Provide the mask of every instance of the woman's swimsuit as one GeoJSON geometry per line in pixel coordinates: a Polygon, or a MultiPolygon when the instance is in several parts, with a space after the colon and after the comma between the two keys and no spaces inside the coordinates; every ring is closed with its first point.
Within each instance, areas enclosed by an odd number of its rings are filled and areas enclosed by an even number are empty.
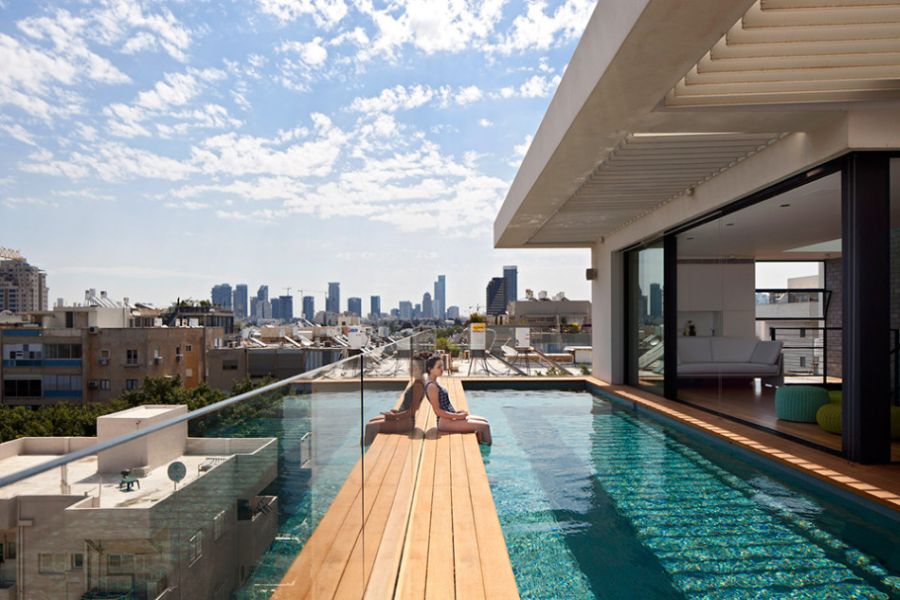
{"type": "MultiPolygon", "coordinates": [[[[428,385],[434,384],[438,387],[439,399],[439,405],[440,409],[446,412],[452,413],[456,412],[450,401],[449,394],[447,390],[432,380],[429,380],[426,385],[426,395],[428,385]]],[[[440,421],[440,416],[437,419],[438,426],[440,421]]]]}

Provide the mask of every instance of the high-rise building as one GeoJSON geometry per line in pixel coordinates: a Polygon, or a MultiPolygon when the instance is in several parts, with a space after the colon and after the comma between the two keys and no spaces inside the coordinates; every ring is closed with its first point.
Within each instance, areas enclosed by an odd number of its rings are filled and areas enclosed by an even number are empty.
{"type": "Polygon", "coordinates": [[[305,319],[309,321],[314,321],[315,317],[315,301],[313,296],[303,296],[302,301],[302,314],[305,319]]]}
{"type": "Polygon", "coordinates": [[[430,293],[424,292],[423,298],[421,306],[422,308],[422,312],[421,316],[426,319],[430,319],[434,318],[434,303],[430,293]]]}
{"type": "Polygon", "coordinates": [[[215,306],[226,309],[233,309],[232,286],[226,282],[212,287],[211,292],[211,301],[214,307],[215,306]]]}
{"type": "Polygon", "coordinates": [[[268,285],[261,285],[258,290],[257,295],[257,300],[262,301],[268,301],[269,297],[269,290],[268,285]]]}
{"type": "Polygon", "coordinates": [[[650,318],[652,323],[659,323],[662,321],[663,311],[663,300],[662,289],[659,283],[651,283],[650,286],[649,302],[650,306],[650,318]]]}
{"type": "Polygon", "coordinates": [[[326,312],[339,313],[340,311],[340,282],[329,282],[328,287],[328,294],[326,300],[326,312]]]}
{"type": "Polygon", "coordinates": [[[447,318],[446,309],[446,279],[445,275],[438,275],[437,279],[434,283],[434,317],[442,320],[447,318]]]}
{"type": "Polygon", "coordinates": [[[459,307],[454,305],[447,308],[446,315],[446,319],[460,319],[460,311],[459,307]]]}
{"type": "Polygon", "coordinates": [[[272,317],[286,321],[292,321],[294,317],[293,310],[293,297],[290,295],[282,295],[272,301],[273,305],[272,312],[272,317]],[[277,299],[279,308],[278,314],[275,314],[275,302],[277,299]]]}
{"type": "Polygon", "coordinates": [[[486,293],[486,311],[488,315],[499,315],[504,314],[506,306],[505,301],[506,297],[505,284],[506,280],[502,277],[493,277],[487,286],[486,293]]]}
{"type": "Polygon", "coordinates": [[[0,310],[8,310],[14,313],[48,310],[49,299],[49,291],[46,285],[46,274],[36,267],[30,265],[18,252],[4,248],[0,248],[0,310]]]}
{"type": "Polygon", "coordinates": [[[348,300],[348,312],[354,315],[358,316],[362,316],[362,299],[358,297],[349,297],[348,300]]]}
{"type": "Polygon", "coordinates": [[[233,294],[233,300],[232,305],[235,318],[240,319],[246,319],[248,315],[248,288],[247,284],[236,284],[233,294]]]}
{"type": "Polygon", "coordinates": [[[513,265],[503,266],[503,277],[505,284],[503,311],[505,314],[508,303],[518,300],[517,291],[517,266],[513,265]]]}
{"type": "Polygon", "coordinates": [[[380,296],[370,296],[370,314],[371,318],[376,319],[380,318],[381,312],[381,300],[380,296]]]}
{"type": "Polygon", "coordinates": [[[413,318],[413,304],[409,301],[399,301],[399,319],[409,320],[413,318]]]}

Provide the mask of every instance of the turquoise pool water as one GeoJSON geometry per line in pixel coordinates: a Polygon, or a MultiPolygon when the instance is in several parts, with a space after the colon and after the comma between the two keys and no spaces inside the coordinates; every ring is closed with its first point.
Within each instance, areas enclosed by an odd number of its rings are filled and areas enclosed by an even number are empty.
{"type": "MultiPolygon", "coordinates": [[[[278,477],[262,494],[279,496],[279,529],[275,540],[259,561],[248,579],[233,597],[245,600],[268,599],[327,510],[359,458],[360,395],[358,391],[318,393],[278,398],[274,410],[266,410],[267,416],[243,420],[235,425],[219,427],[204,434],[208,437],[276,437],[279,445],[278,477]],[[313,451],[308,463],[303,459],[300,450],[302,436],[312,431],[314,436],[313,451]]],[[[396,404],[399,390],[366,390],[364,411],[366,419],[396,404]]]]}
{"type": "Polygon", "coordinates": [[[869,520],[845,500],[824,498],[817,492],[758,469],[739,459],[585,392],[466,391],[472,411],[491,419],[495,444],[482,452],[522,598],[900,598],[900,535],[896,522],[881,514],[869,520]]]}

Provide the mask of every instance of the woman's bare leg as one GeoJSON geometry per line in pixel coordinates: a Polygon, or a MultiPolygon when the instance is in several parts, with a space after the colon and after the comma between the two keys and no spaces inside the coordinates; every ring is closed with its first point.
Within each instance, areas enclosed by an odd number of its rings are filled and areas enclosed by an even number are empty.
{"type": "Polygon", "coordinates": [[[455,420],[445,419],[441,419],[439,426],[439,431],[446,432],[472,433],[476,433],[480,442],[490,445],[492,441],[490,426],[486,421],[473,421],[468,419],[455,420]]]}
{"type": "Polygon", "coordinates": [[[364,437],[364,445],[367,446],[371,445],[375,437],[379,432],[385,420],[383,416],[373,417],[366,425],[364,437]]]}

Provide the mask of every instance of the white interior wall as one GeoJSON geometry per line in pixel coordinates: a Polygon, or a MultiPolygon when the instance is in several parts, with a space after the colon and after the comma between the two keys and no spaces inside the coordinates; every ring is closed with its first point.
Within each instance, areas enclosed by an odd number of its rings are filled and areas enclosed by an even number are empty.
{"type": "Polygon", "coordinates": [[[755,337],[755,267],[752,262],[744,263],[682,263],[678,265],[678,279],[677,296],[678,312],[677,325],[679,333],[684,331],[688,318],[694,322],[698,336],[720,336],[750,338],[755,337]]]}

